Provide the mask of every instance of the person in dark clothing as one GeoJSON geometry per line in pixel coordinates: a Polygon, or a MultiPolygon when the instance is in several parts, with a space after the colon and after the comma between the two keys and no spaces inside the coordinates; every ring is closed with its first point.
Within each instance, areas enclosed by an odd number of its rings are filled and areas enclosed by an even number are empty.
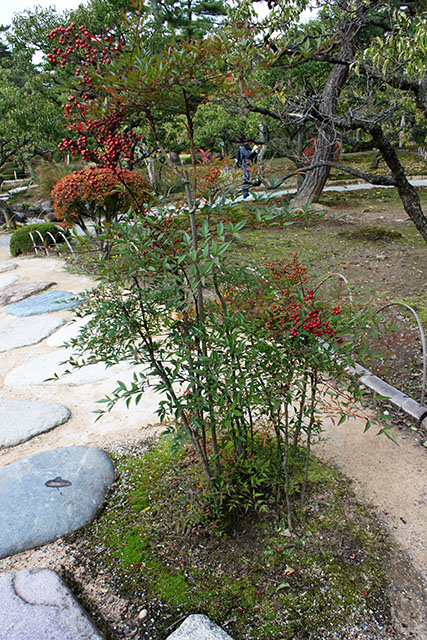
{"type": "Polygon", "coordinates": [[[243,179],[244,177],[242,188],[243,198],[247,198],[249,195],[249,188],[250,182],[249,167],[256,161],[257,155],[257,147],[251,150],[249,146],[246,141],[242,139],[237,149],[236,156],[236,165],[243,169],[243,179]]]}

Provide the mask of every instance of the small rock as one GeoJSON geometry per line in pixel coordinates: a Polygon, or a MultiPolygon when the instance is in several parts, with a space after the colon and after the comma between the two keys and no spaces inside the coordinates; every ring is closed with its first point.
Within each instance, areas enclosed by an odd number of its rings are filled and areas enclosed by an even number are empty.
{"type": "Polygon", "coordinates": [[[143,609],[139,612],[138,617],[141,621],[142,620],[146,617],[148,613],[147,609],[143,609]]]}
{"type": "Polygon", "coordinates": [[[195,614],[189,616],[166,640],[232,640],[231,636],[226,633],[217,625],[210,620],[207,616],[199,614],[195,614]]]}

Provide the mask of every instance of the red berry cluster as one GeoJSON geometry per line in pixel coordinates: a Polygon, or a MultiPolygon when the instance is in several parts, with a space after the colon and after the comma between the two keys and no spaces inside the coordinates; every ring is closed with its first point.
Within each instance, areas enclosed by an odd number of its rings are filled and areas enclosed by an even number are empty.
{"type": "Polygon", "coordinates": [[[122,107],[123,97],[119,96],[109,87],[103,87],[104,91],[113,96],[112,114],[96,118],[95,111],[104,99],[102,90],[94,88],[93,69],[111,62],[113,55],[119,55],[122,50],[122,40],[115,48],[111,34],[95,37],[83,26],[77,27],[73,22],[69,27],[59,26],[47,35],[49,39],[58,41],[58,45],[48,57],[51,64],[65,69],[68,64],[73,65],[72,74],[78,80],[74,95],[71,95],[63,106],[64,114],[69,121],[68,130],[74,135],[71,139],[63,138],[58,147],[63,151],[81,155],[83,159],[108,168],[116,168],[121,158],[125,158],[128,165],[132,167],[133,152],[139,137],[131,131],[126,131],[127,119],[126,110],[122,107]]]}

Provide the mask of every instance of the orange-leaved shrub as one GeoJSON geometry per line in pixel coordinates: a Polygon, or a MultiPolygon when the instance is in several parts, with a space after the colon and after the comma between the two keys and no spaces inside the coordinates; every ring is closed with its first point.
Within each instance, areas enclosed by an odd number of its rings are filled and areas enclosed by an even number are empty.
{"type": "Polygon", "coordinates": [[[65,222],[69,225],[77,224],[86,230],[85,218],[89,218],[100,231],[103,219],[107,224],[116,219],[121,214],[131,211],[142,211],[146,203],[151,200],[150,188],[146,179],[139,173],[125,169],[116,169],[92,167],[69,174],[56,183],[51,192],[55,214],[57,219],[65,222]]]}

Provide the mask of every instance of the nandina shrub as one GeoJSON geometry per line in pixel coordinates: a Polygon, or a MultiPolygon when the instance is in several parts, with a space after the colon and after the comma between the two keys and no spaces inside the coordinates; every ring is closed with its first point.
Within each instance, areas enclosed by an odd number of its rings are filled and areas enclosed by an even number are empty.
{"type": "Polygon", "coordinates": [[[114,219],[128,211],[142,210],[144,204],[151,199],[149,187],[145,178],[139,173],[124,169],[115,169],[92,167],[73,172],[56,183],[51,192],[53,206],[57,219],[65,222],[69,225],[78,224],[83,230],[87,229],[85,219],[89,218],[95,225],[97,233],[101,232],[104,220],[107,225],[114,219]]]}

